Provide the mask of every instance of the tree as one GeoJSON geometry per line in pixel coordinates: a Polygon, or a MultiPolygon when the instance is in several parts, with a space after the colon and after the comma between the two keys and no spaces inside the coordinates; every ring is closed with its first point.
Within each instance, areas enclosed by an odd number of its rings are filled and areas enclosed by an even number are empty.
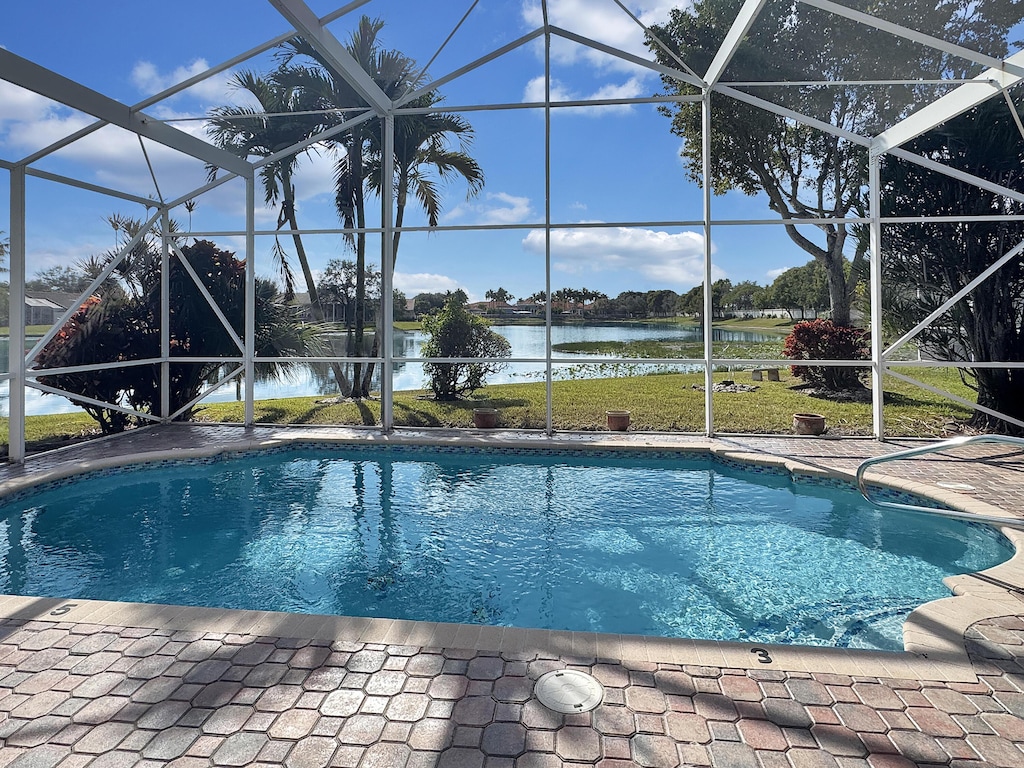
{"type": "Polygon", "coordinates": [[[723,303],[726,308],[738,310],[752,310],[756,308],[757,302],[757,297],[764,291],[763,287],[752,281],[742,281],[731,288],[723,297],[723,303]]]}
{"type": "MultiPolygon", "coordinates": [[[[313,135],[320,127],[319,117],[307,113],[318,105],[309,94],[283,78],[280,71],[264,77],[249,71],[235,73],[231,81],[233,86],[250,94],[260,105],[258,109],[246,106],[223,106],[211,110],[207,133],[217,146],[243,158],[266,158],[297,144],[313,135]]],[[[294,175],[301,157],[309,148],[263,165],[260,171],[267,206],[279,206],[277,224],[278,231],[286,225],[292,232],[292,240],[310,301],[311,311],[315,322],[323,322],[325,318],[315,280],[298,227],[296,212],[296,193],[294,175]]],[[[294,293],[294,279],[288,256],[279,239],[275,236],[273,252],[284,286],[285,299],[291,299],[294,293]]],[[[337,385],[344,395],[352,388],[340,365],[333,363],[332,368],[337,385]]],[[[210,167],[211,180],[217,169],[210,167]]]]}
{"type": "Polygon", "coordinates": [[[796,320],[796,310],[800,311],[800,319],[804,319],[807,310],[819,311],[829,306],[828,278],[825,270],[818,261],[812,260],[803,266],[791,268],[779,275],[771,286],[771,294],[777,306],[785,309],[789,312],[791,319],[796,320]]]}
{"type": "MultiPolygon", "coordinates": [[[[735,189],[751,195],[763,190],[773,211],[781,216],[790,239],[825,267],[833,321],[849,326],[851,304],[867,245],[858,242],[852,272],[844,267],[849,229],[842,219],[867,207],[861,190],[866,181],[866,151],[852,143],[731,98],[719,96],[712,100],[712,162],[710,183],[716,195],[735,189]],[[795,225],[807,219],[817,219],[818,240],[810,238],[795,225]]],[[[969,76],[960,60],[878,31],[856,30],[857,34],[835,34],[835,17],[801,3],[774,0],[766,5],[728,66],[729,79],[768,81],[845,81],[969,76]]],[[[995,55],[1005,55],[1008,30],[1021,20],[1024,5],[996,0],[955,0],[937,5],[933,0],[882,0],[882,4],[853,0],[846,4],[884,18],[888,11],[914,20],[915,30],[995,55]]],[[[913,108],[916,95],[914,88],[879,90],[854,86],[819,88],[757,88],[757,96],[855,133],[871,137],[913,108]]],[[[699,0],[690,7],[672,9],[668,23],[651,27],[651,34],[698,72],[706,71],[735,17],[736,0],[699,0]]],[[[672,132],[684,138],[682,153],[689,179],[702,184],[702,105],[685,103],[662,108],[672,119],[672,132]]],[[[696,94],[695,88],[663,75],[667,94],[696,94]]],[[[674,58],[649,39],[661,65],[679,67],[674,58]]]]}
{"type": "Polygon", "coordinates": [[[0,229],[0,272],[7,272],[8,269],[4,263],[9,253],[9,240],[3,236],[6,232],[0,229]]]}
{"type": "MultiPolygon", "coordinates": [[[[336,305],[342,306],[341,321],[351,328],[355,318],[355,288],[357,281],[355,261],[346,259],[332,259],[327,264],[320,277],[321,298],[324,304],[332,308],[331,319],[337,320],[336,305]]],[[[365,267],[364,281],[369,299],[376,301],[380,299],[381,279],[380,271],[370,265],[365,267]]]]}
{"type": "MultiPolygon", "coordinates": [[[[36,362],[41,369],[107,363],[111,365],[99,370],[41,376],[39,382],[76,394],[154,414],[159,412],[161,397],[160,365],[117,368],[118,363],[160,356],[161,289],[159,261],[135,277],[141,288],[138,294],[114,292],[89,298],[41,351],[36,362]]],[[[237,357],[239,350],[175,254],[170,260],[171,336],[171,357],[237,357]]],[[[256,281],[256,354],[273,357],[315,354],[320,350],[320,327],[302,323],[271,280],[256,281]]],[[[237,334],[244,333],[245,263],[206,240],[181,249],[237,334]]],[[[203,386],[216,380],[224,364],[220,362],[170,364],[170,405],[173,413],[197,398],[203,386]]],[[[96,419],[104,433],[122,431],[131,424],[131,416],[113,409],[84,403],[83,408],[96,419]]],[[[287,369],[286,365],[257,362],[257,377],[274,377],[287,369]]],[[[188,419],[193,409],[188,408],[177,418],[188,419]]]]}
{"type": "Polygon", "coordinates": [[[645,294],[635,291],[626,291],[619,294],[615,300],[621,311],[628,317],[633,318],[646,316],[647,308],[646,298],[645,294]]]}
{"type": "Polygon", "coordinates": [[[449,295],[445,293],[419,293],[414,298],[414,311],[417,316],[422,316],[430,314],[443,307],[449,295]]]}
{"type": "MultiPolygon", "coordinates": [[[[498,358],[511,356],[511,346],[507,339],[492,331],[484,320],[469,313],[462,297],[452,294],[438,313],[425,317],[422,328],[431,336],[423,347],[422,356],[432,358],[498,358]]],[[[443,401],[454,400],[479,388],[484,385],[486,376],[502,369],[505,364],[493,362],[451,363],[432,362],[423,364],[430,381],[430,385],[436,399],[443,401]]]]}
{"type": "MultiPolygon", "coordinates": [[[[704,299],[703,284],[696,286],[686,293],[678,297],[675,303],[675,308],[678,313],[693,315],[698,322],[703,322],[704,310],[704,299]]],[[[713,320],[721,315],[724,297],[732,288],[732,282],[727,279],[721,279],[712,283],[712,316],[713,320]]]]}
{"type": "Polygon", "coordinates": [[[648,314],[654,317],[661,317],[671,315],[675,313],[679,297],[674,291],[664,289],[648,291],[646,295],[646,301],[648,314]]]}
{"type": "Polygon", "coordinates": [[[485,298],[492,302],[492,308],[496,308],[497,304],[509,304],[515,297],[501,286],[496,290],[487,290],[485,293],[485,298]]]}
{"type": "Polygon", "coordinates": [[[404,292],[397,289],[393,289],[393,320],[400,320],[411,319],[412,315],[407,308],[408,300],[404,292]]]}
{"type": "MultiPolygon", "coordinates": [[[[460,177],[468,183],[471,196],[483,187],[483,174],[478,164],[464,151],[472,141],[473,129],[460,115],[449,113],[427,113],[420,115],[402,115],[395,117],[394,179],[384,181],[382,121],[376,119],[354,126],[329,142],[339,152],[336,167],[336,205],[344,227],[358,230],[348,241],[356,254],[357,269],[361,270],[366,258],[366,200],[368,191],[379,195],[385,183],[394,184],[396,210],[395,227],[402,226],[410,192],[426,212],[429,226],[437,226],[442,204],[435,175],[442,180],[460,177]],[[452,139],[459,145],[455,150],[448,146],[452,139]]],[[[412,59],[397,51],[383,49],[378,39],[385,22],[363,16],[346,46],[352,57],[389,98],[395,99],[419,87],[423,76],[412,59]]],[[[311,45],[299,38],[286,42],[281,75],[315,99],[322,108],[342,110],[369,106],[345,79],[333,76],[332,69],[311,45]],[[294,57],[304,57],[315,62],[314,66],[293,65],[294,57]]],[[[352,397],[368,396],[374,364],[354,364],[352,397]]],[[[361,309],[366,297],[365,285],[357,279],[354,342],[357,349],[363,349],[364,333],[361,309]]],[[[426,109],[439,105],[443,99],[433,90],[405,106],[426,109]]],[[[324,128],[341,122],[344,113],[331,112],[324,128]]],[[[401,233],[395,231],[392,246],[394,267],[401,233]]],[[[376,356],[380,337],[376,334],[370,356],[376,356]]]]}
{"type": "MultiPolygon", "coordinates": [[[[886,225],[883,240],[883,300],[887,333],[901,336],[1024,239],[1024,223],[1017,221],[957,223],[937,222],[886,225]]],[[[1006,264],[915,337],[920,346],[940,360],[1024,363],[1024,263],[1019,257],[1006,264]]],[[[1004,99],[994,99],[908,144],[909,150],[1017,190],[1024,186],[1024,143],[1004,99]]],[[[905,162],[890,159],[883,165],[883,213],[894,216],[920,216],[1023,215],[1024,204],[905,162]]],[[[966,369],[966,383],[976,389],[978,404],[1024,421],[1024,369],[979,367],[966,369]]],[[[1020,434],[1023,430],[979,410],[971,424],[982,429],[1020,434]]],[[[1015,108],[1023,108],[1018,97],[1015,108]]]]}
{"type": "MultiPolygon", "coordinates": [[[[315,105],[305,100],[306,94],[283,80],[277,72],[265,77],[249,71],[235,73],[230,83],[236,89],[245,91],[259,102],[259,109],[246,106],[224,106],[210,111],[207,133],[217,146],[243,158],[266,158],[303,141],[315,132],[318,122],[315,116],[285,114],[310,110],[315,105]]],[[[296,213],[296,193],[293,178],[301,156],[310,150],[306,149],[263,165],[260,171],[267,206],[279,206],[277,230],[288,224],[315,318],[318,322],[324,320],[314,276],[298,228],[296,213]]],[[[294,294],[294,278],[285,252],[279,238],[275,237],[274,254],[284,283],[286,298],[294,294]]],[[[215,176],[217,168],[209,168],[211,179],[215,176]]]]}
{"type": "Polygon", "coordinates": [[[686,315],[692,315],[699,321],[703,313],[703,283],[691,289],[686,293],[679,296],[676,309],[678,313],[686,315]]]}
{"type": "Polygon", "coordinates": [[[92,280],[78,268],[66,266],[54,266],[38,273],[34,279],[26,281],[25,289],[29,291],[44,292],[60,292],[80,294],[88,287],[92,280]]]}

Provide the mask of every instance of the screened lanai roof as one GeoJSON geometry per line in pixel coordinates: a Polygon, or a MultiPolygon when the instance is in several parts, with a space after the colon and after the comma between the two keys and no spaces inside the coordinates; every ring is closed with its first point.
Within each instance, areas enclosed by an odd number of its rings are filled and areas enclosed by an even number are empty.
{"type": "MultiPolygon", "coordinates": [[[[0,43],[0,169],[11,181],[0,187],[0,229],[10,234],[12,289],[33,272],[67,258],[62,243],[73,234],[94,252],[113,245],[106,217],[114,205],[128,205],[139,219],[156,223],[165,211],[195,235],[225,238],[242,252],[255,254],[256,269],[269,268],[269,248],[252,239],[280,229],[276,208],[248,202],[246,186],[268,163],[308,148],[299,167],[305,231],[337,235],[332,160],[318,149],[322,133],[297,146],[283,143],[264,156],[241,157],[217,146],[209,130],[210,110],[227,105],[248,107],[272,123],[288,116],[268,112],[231,83],[246,72],[266,73],[282,62],[279,45],[295,37],[304,40],[363,101],[332,134],[365,120],[410,113],[417,95],[443,93],[444,101],[431,107],[471,117],[488,182],[473,201],[451,195],[441,224],[451,230],[519,229],[515,267],[533,276],[516,293],[551,285],[551,271],[572,275],[592,273],[594,248],[609,247],[607,265],[626,263],[640,248],[652,253],[670,240],[675,251],[638,269],[642,277],[684,288],[713,280],[730,270],[728,249],[709,243],[714,205],[725,223],[763,224],[773,215],[763,199],[758,210],[727,198],[719,204],[687,182],[677,162],[679,143],[657,106],[705,99],[712,122],[717,104],[738,104],[788,119],[862,148],[865,158],[896,157],[1023,202],[1024,192],[908,152],[907,143],[990,99],[1001,99],[1024,131],[1010,94],[1024,76],[1020,20],[987,37],[959,36],[956,22],[935,30],[928,3],[873,4],[869,14],[855,0],[794,0],[794,4],[749,0],[732,2],[728,22],[689,60],[662,45],[650,28],[671,23],[671,4],[650,0],[523,0],[428,3],[392,0],[356,0],[343,5],[327,0],[181,0],[169,17],[142,19],[136,2],[70,3],[58,13],[37,3],[5,8],[0,43]],[[361,16],[382,20],[385,46],[412,59],[421,75],[417,88],[387,95],[345,48],[361,16]],[[843,90],[901,106],[876,110],[871,124],[811,96],[843,90]],[[784,26],[796,7],[807,25],[809,55],[794,58],[771,30],[784,26]],[[862,54],[817,59],[836,39],[862,54]],[[613,229],[589,240],[576,234],[589,226],[613,229]],[[595,119],[572,125],[558,115],[595,119]]],[[[416,262],[403,253],[402,274],[385,274],[385,283],[414,292],[465,287],[477,299],[498,270],[476,261],[480,285],[460,284],[429,261],[416,262]]],[[[373,235],[390,234],[395,224],[378,208],[364,225],[373,235]]],[[[432,228],[422,214],[411,211],[404,237],[413,239],[432,228]]],[[[1013,17],[1011,0],[996,0],[994,16],[1013,17]]],[[[773,235],[757,234],[758,248],[770,249],[773,235]]],[[[965,18],[977,11],[977,3],[964,3],[965,18]]],[[[881,401],[876,404],[876,432],[881,430],[881,401]]],[[[776,273],[788,265],[765,258],[776,273]]]]}
{"type": "MultiPolygon", "coordinates": [[[[816,72],[789,68],[781,88],[768,69],[755,76],[734,66],[733,56],[744,35],[768,23],[782,6],[757,1],[737,2],[734,22],[705,67],[679,59],[675,67],[662,66],[644,39],[647,25],[665,21],[665,3],[565,0],[488,3],[417,3],[376,0],[344,4],[275,0],[264,3],[222,2],[212,14],[208,4],[186,0],[176,5],[175,15],[188,30],[183,34],[140,34],[132,3],[76,4],[57,18],[31,6],[5,10],[4,48],[0,49],[0,73],[4,81],[2,162],[41,168],[70,169],[91,153],[73,148],[90,142],[118,146],[136,133],[150,143],[175,150],[174,162],[197,159],[196,177],[210,162],[232,172],[244,172],[245,164],[215,147],[197,124],[206,114],[188,107],[228,95],[223,83],[233,71],[271,67],[275,46],[296,33],[310,41],[381,114],[410,99],[389,100],[343,49],[356,17],[365,14],[385,21],[389,44],[424,66],[424,91],[440,84],[452,107],[544,102],[544,89],[526,86],[545,75],[543,58],[536,53],[545,34],[552,38],[551,81],[569,83],[569,70],[589,68],[606,73],[606,89],[569,93],[557,84],[550,93],[552,102],[599,102],[655,96],[658,83],[644,80],[646,90],[608,73],[633,71],[664,74],[829,130],[828,115],[796,112],[796,94],[823,83],[846,84],[880,95],[914,89],[919,108],[869,134],[844,136],[883,153],[1016,84],[1024,74],[1015,25],[1009,38],[975,46],[917,31],[927,19],[901,18],[898,9],[882,7],[873,14],[860,12],[853,1],[798,0],[829,35],[863,41],[865,56],[833,66],[826,81],[816,72]],[[956,60],[957,75],[923,81],[919,71],[905,66],[908,50],[925,58],[940,53],[956,60]],[[45,130],[34,130],[27,116],[46,114],[45,130]]],[[[119,162],[147,166],[141,147],[134,158],[120,157],[119,162]]],[[[83,169],[82,181],[102,179],[101,168],[83,169]]],[[[786,54],[767,45],[762,54],[769,60],[786,54]]],[[[148,199],[154,189],[122,190],[148,199]]],[[[190,193],[187,184],[167,191],[190,193]]]]}

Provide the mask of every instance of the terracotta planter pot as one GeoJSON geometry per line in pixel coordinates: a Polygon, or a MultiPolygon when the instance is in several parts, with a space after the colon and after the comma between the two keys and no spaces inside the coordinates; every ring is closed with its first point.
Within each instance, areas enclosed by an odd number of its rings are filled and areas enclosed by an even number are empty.
{"type": "Polygon", "coordinates": [[[473,411],[473,418],[474,426],[479,429],[494,429],[497,425],[497,417],[498,413],[496,409],[492,408],[475,408],[473,411]]]}
{"type": "Polygon", "coordinates": [[[626,410],[610,410],[606,411],[607,427],[609,431],[627,431],[630,424],[630,411],[626,410]]]}
{"type": "Polygon", "coordinates": [[[793,429],[795,434],[802,435],[821,435],[825,430],[825,417],[819,414],[803,413],[798,413],[793,415],[793,429]]]}

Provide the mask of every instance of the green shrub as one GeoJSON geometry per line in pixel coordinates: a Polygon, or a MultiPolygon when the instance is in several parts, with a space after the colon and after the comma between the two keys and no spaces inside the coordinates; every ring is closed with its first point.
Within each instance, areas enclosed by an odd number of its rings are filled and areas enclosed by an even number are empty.
{"type": "MultiPolygon", "coordinates": [[[[441,310],[423,319],[422,327],[431,336],[423,348],[423,357],[446,358],[490,358],[507,357],[511,355],[511,346],[507,339],[490,330],[484,320],[469,313],[465,305],[464,295],[459,292],[449,296],[441,310]]],[[[426,363],[423,367],[430,379],[430,386],[437,400],[446,401],[456,400],[462,395],[470,393],[484,385],[486,375],[497,372],[504,367],[504,363],[490,362],[426,363]]]]}

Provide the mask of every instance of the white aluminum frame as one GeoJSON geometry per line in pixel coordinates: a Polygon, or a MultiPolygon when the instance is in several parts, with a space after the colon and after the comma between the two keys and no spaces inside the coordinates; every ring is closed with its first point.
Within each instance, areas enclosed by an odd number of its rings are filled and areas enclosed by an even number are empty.
{"type": "MultiPolygon", "coordinates": [[[[702,218],[691,221],[627,222],[576,224],[551,220],[551,115],[558,108],[699,101],[702,106],[704,179],[710,175],[713,101],[726,98],[736,99],[867,148],[869,155],[869,216],[840,220],[870,226],[871,361],[819,361],[824,365],[870,367],[874,396],[872,408],[874,437],[884,436],[883,380],[888,374],[1020,426],[1024,424],[890,370],[890,355],[1003,265],[1024,253],[1022,242],[911,331],[885,349],[881,338],[882,296],[880,249],[883,224],[910,221],[940,221],[949,217],[882,217],[880,210],[880,164],[887,155],[908,161],[1021,202],[1024,194],[900,149],[903,144],[992,98],[1004,97],[1012,110],[1007,90],[1024,80],[1024,51],[1000,60],[827,0],[800,0],[806,5],[990,68],[970,81],[843,81],[824,85],[958,84],[956,88],[875,136],[862,136],[739,89],[758,86],[801,87],[816,83],[724,83],[732,57],[765,6],[765,0],[745,0],[706,73],[701,77],[677,56],[678,70],[550,24],[546,0],[541,0],[542,26],[392,102],[357,64],[327,26],[370,1],[354,0],[319,19],[303,0],[267,0],[292,28],[280,35],[130,107],[0,48],[0,78],[97,118],[96,122],[18,161],[0,158],[0,167],[10,173],[10,372],[0,377],[10,385],[9,458],[17,463],[25,458],[25,386],[74,397],[34,381],[45,372],[27,367],[75,310],[70,310],[26,356],[16,352],[24,348],[25,218],[26,176],[106,195],[156,209],[141,232],[80,297],[84,299],[105,280],[128,251],[158,223],[162,242],[161,350],[159,359],[129,362],[123,365],[160,364],[164,395],[157,415],[138,414],[119,405],[76,398],[155,421],[168,421],[207,396],[209,389],[176,414],[169,413],[167,386],[171,361],[236,363],[236,367],[212,389],[241,374],[245,381],[245,425],[254,423],[253,387],[255,364],[255,236],[290,232],[255,229],[255,172],[266,163],[295,153],[369,119],[383,119],[386,178],[392,176],[395,116],[441,110],[407,109],[403,105],[536,40],[543,38],[545,87],[544,102],[480,104],[441,108],[453,112],[543,109],[545,137],[544,221],[531,224],[403,227],[401,232],[544,229],[545,239],[545,290],[551,295],[551,233],[557,229],[604,227],[700,227],[704,235],[704,285],[712,281],[712,234],[716,226],[836,223],[835,219],[714,220],[710,188],[704,184],[702,218]],[[364,98],[371,108],[332,129],[262,160],[249,162],[146,115],[142,110],[269,50],[297,34],[306,39],[364,98]],[[141,143],[144,137],[226,171],[218,178],[171,201],[158,201],[34,168],[34,164],[108,124],[136,133],[141,143]],[[238,336],[169,235],[170,210],[239,176],[245,182],[246,230],[188,234],[212,236],[244,235],[246,268],[244,333],[238,336]],[[694,86],[700,95],[554,102],[551,97],[551,43],[556,36],[694,86]],[[239,358],[170,358],[168,267],[171,252],[180,259],[238,348],[239,358]]],[[[392,351],[393,191],[384,183],[382,225],[357,231],[381,235],[383,347],[377,358],[302,358],[307,361],[372,362],[382,367],[382,430],[394,428],[392,374],[394,362],[422,362],[422,358],[395,358],[392,351]]],[[[715,364],[743,364],[751,361],[716,358],[712,351],[710,323],[705,323],[704,356],[698,360],[639,360],[630,362],[703,365],[705,376],[705,434],[713,435],[712,374],[715,364]]],[[[546,302],[546,432],[553,432],[552,370],[563,363],[551,353],[552,307],[546,302]]],[[[424,69],[433,62],[478,5],[474,0],[424,69]]],[[[987,361],[967,364],[935,363],[943,367],[1024,367],[1020,364],[987,361]]],[[[993,215],[958,218],[973,221],[1015,220],[1022,217],[993,215]]],[[[632,24],[644,25],[620,0],[613,0],[632,24]]],[[[358,230],[301,230],[299,234],[350,234],[358,230]]],[[[711,317],[711,291],[704,291],[705,317],[711,317]]],[[[294,362],[297,358],[258,358],[262,361],[294,362]]],[[[786,366],[789,360],[756,361],[786,366]]],[[[1023,136],[1024,124],[1012,111],[1023,136]]],[[[591,362],[624,362],[594,358],[591,362]]],[[[65,370],[89,370],[90,365],[65,370]]]]}

